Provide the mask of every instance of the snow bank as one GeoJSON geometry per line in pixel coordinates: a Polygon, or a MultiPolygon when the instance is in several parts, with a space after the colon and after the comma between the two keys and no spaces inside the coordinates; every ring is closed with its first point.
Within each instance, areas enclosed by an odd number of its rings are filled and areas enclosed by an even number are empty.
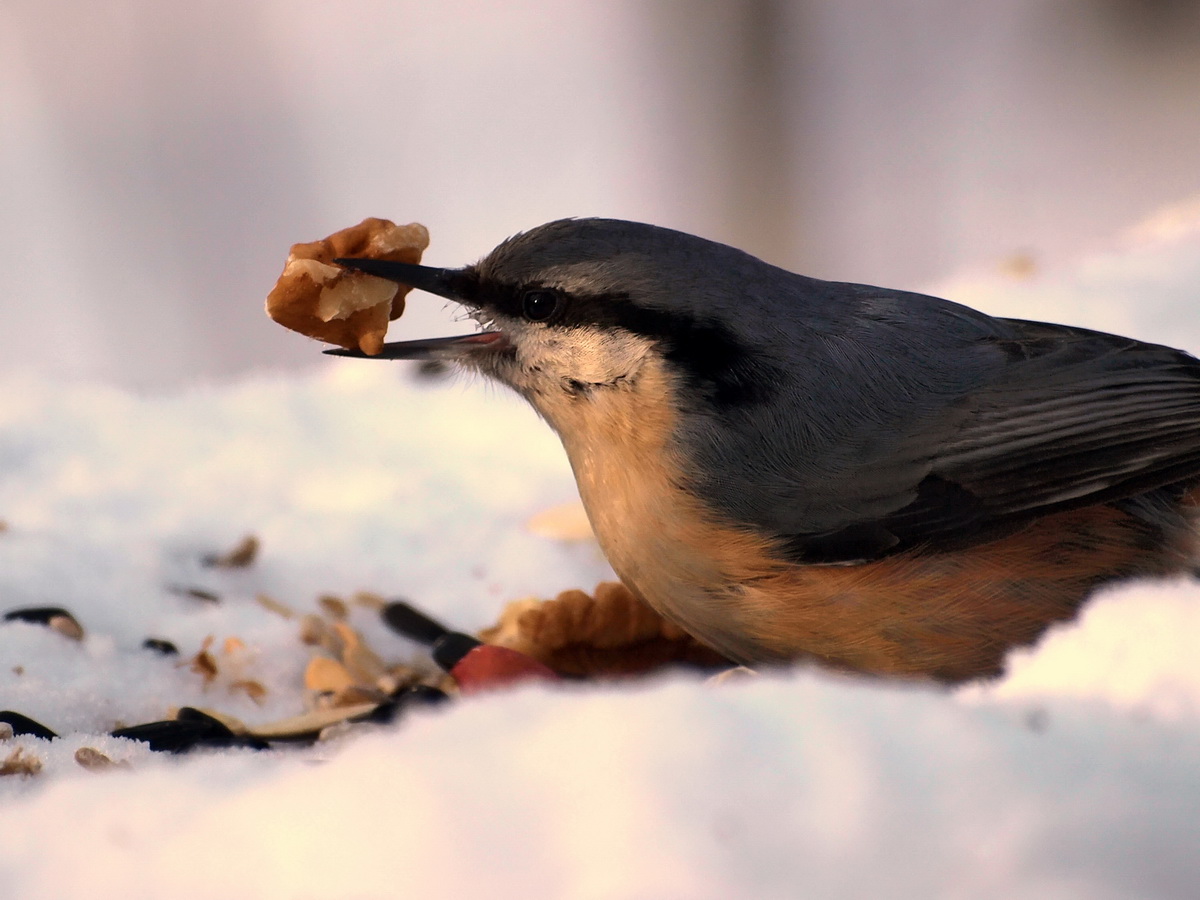
{"type": "MultiPolygon", "coordinates": [[[[0,760],[19,747],[42,765],[38,775],[0,777],[0,895],[17,898],[506,896],[570,898],[889,897],[1194,897],[1200,878],[1200,607],[1195,584],[1137,585],[1102,596],[1076,624],[1056,629],[1039,648],[1017,654],[1006,680],[953,692],[880,684],[798,669],[714,686],[687,675],[619,686],[535,687],[414,712],[392,726],[365,727],[307,749],[207,751],[173,758],[104,734],[116,724],[149,721],[182,704],[213,707],[255,723],[299,712],[307,651],[290,621],[255,602],[262,593],[305,613],[322,593],[403,595],[464,630],[484,626],[508,599],[592,584],[611,574],[592,543],[548,541],[523,527],[534,513],[575,497],[569,469],[553,435],[519,402],[484,384],[416,381],[407,367],[332,360],[323,376],[137,396],[94,386],[8,380],[0,392],[0,611],[28,605],[66,606],[85,626],[82,643],[24,622],[0,625],[0,707],[28,714],[64,735],[53,742],[20,737],[0,743],[0,760]],[[147,636],[173,640],[185,661],[208,636],[245,644],[221,661],[267,688],[261,703],[142,647],[147,636]],[[250,532],[262,539],[260,559],[246,570],[207,569],[199,561],[250,532]],[[74,762],[82,746],[129,765],[95,773],[74,762]]],[[[999,288],[964,282],[942,293],[1010,314],[1077,322],[1200,350],[1194,304],[1200,292],[1200,232],[1187,228],[1116,246],[1078,268],[999,288]]],[[[357,607],[351,621],[383,655],[402,660],[417,652],[357,607]]]]}

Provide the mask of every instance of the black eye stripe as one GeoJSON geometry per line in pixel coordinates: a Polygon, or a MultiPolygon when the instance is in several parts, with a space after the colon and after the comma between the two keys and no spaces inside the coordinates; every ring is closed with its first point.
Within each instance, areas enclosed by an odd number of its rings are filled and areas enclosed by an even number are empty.
{"type": "Polygon", "coordinates": [[[557,305],[549,324],[557,328],[585,327],[618,328],[654,340],[665,357],[678,366],[692,389],[700,392],[719,408],[742,407],[764,401],[774,393],[774,386],[783,380],[763,361],[754,359],[741,342],[725,325],[676,311],[649,308],[636,304],[627,294],[574,295],[537,284],[518,286],[485,281],[478,285],[478,303],[514,318],[528,318],[523,309],[525,296],[532,291],[551,291],[557,295],[557,305]]]}
{"type": "Polygon", "coordinates": [[[576,319],[601,327],[617,327],[656,341],[665,357],[679,367],[692,389],[703,393],[716,408],[742,407],[763,401],[773,394],[773,385],[782,382],[781,378],[770,371],[770,366],[753,357],[729,327],[715,321],[701,320],[682,312],[650,308],[636,304],[624,293],[584,298],[573,298],[565,321],[576,319]]]}

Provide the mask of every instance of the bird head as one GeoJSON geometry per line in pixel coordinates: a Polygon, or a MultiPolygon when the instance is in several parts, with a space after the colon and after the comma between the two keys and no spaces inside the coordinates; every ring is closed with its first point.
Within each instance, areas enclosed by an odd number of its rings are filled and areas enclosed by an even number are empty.
{"type": "MultiPolygon", "coordinates": [[[[500,380],[525,397],[554,425],[556,409],[612,391],[636,392],[639,378],[650,369],[715,401],[735,402],[762,380],[752,364],[748,338],[738,321],[754,317],[755,282],[772,267],[727,246],[661,227],[610,219],[571,219],[552,222],[508,239],[474,265],[454,270],[378,260],[344,259],[338,263],[454,300],[481,326],[477,333],[459,337],[387,343],[376,359],[433,359],[453,362],[500,380]]],[[[333,355],[362,356],[358,351],[332,350],[333,355]]]]}

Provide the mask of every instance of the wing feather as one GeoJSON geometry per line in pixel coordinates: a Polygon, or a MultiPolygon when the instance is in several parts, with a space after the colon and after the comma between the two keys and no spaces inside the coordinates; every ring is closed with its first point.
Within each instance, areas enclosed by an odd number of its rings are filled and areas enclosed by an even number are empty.
{"type": "MultiPolygon", "coordinates": [[[[1013,335],[996,342],[1006,356],[987,382],[946,405],[939,415],[927,417],[887,447],[888,458],[865,460],[863,484],[887,486],[894,498],[891,511],[864,521],[849,516],[841,527],[816,535],[791,535],[787,541],[796,558],[812,562],[847,562],[876,557],[917,545],[948,546],[983,540],[1050,512],[1125,498],[1200,477],[1200,361],[1180,351],[1105,334],[1038,323],[1004,320],[1013,335]]],[[[879,508],[880,498],[873,498],[863,508],[879,508]]]]}

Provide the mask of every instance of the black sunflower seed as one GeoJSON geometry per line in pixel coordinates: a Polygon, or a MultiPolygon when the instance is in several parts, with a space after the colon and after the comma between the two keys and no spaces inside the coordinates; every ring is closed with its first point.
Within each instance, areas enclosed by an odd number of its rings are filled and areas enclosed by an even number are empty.
{"type": "Polygon", "coordinates": [[[182,753],[201,747],[223,748],[234,747],[246,747],[254,749],[268,749],[268,743],[250,736],[235,734],[222,722],[194,708],[185,707],[180,709],[176,719],[141,724],[115,730],[111,734],[116,737],[123,737],[145,742],[155,751],[182,753]]]}
{"type": "Polygon", "coordinates": [[[37,624],[45,625],[74,640],[82,640],[84,633],[82,627],[72,614],[64,608],[58,607],[29,607],[10,610],[3,615],[3,621],[21,621],[37,624]]]}
{"type": "Polygon", "coordinates": [[[56,738],[57,734],[45,726],[20,713],[9,711],[0,711],[0,722],[8,724],[12,728],[14,735],[28,735],[39,738],[46,739],[56,738]]]}

